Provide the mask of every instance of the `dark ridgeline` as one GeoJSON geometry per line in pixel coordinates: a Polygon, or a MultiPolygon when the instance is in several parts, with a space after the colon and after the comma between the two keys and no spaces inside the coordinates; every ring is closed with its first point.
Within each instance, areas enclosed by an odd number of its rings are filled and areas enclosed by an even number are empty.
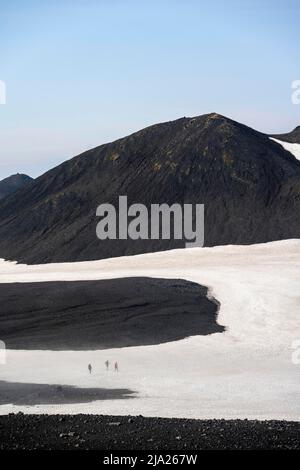
{"type": "Polygon", "coordinates": [[[92,281],[74,281],[0,284],[0,295],[2,306],[0,313],[0,324],[1,338],[9,349],[76,350],[96,350],[110,348],[159,344],[166,342],[175,341],[194,335],[205,335],[224,332],[225,328],[217,323],[217,317],[219,305],[216,299],[207,296],[208,292],[207,288],[195,283],[178,279],[156,279],[140,277],[92,281]]]}
{"type": "Polygon", "coordinates": [[[2,199],[7,196],[15,192],[33,180],[32,178],[24,174],[20,174],[18,173],[13,175],[12,175],[0,181],[0,199],[2,199]]]}
{"type": "Polygon", "coordinates": [[[248,127],[215,113],[194,118],[182,118],[175,121],[154,125],[126,137],[90,150],[65,162],[36,179],[33,183],[0,202],[0,257],[27,263],[39,263],[90,260],[169,249],[184,246],[184,242],[177,240],[115,240],[99,241],[96,236],[96,209],[99,204],[109,202],[118,207],[118,195],[128,195],[128,204],[142,203],[149,207],[151,203],[205,203],[205,246],[228,244],[246,244],[300,237],[300,162],[267,136],[248,127]]]}
{"type": "Polygon", "coordinates": [[[276,134],[270,136],[272,137],[282,141],[292,143],[296,143],[300,144],[300,126],[297,126],[294,130],[288,133],[280,134],[276,134]]]}

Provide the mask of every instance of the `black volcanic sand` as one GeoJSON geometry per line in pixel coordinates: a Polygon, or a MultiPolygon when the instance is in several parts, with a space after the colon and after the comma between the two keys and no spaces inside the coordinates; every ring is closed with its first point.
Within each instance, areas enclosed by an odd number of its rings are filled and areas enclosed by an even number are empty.
{"type": "Polygon", "coordinates": [[[56,404],[84,403],[100,400],[127,399],[134,398],[134,392],[128,389],[82,388],[65,385],[45,384],[17,383],[2,381],[0,379],[0,405],[12,404],[21,406],[24,405],[56,404]]]}
{"type": "Polygon", "coordinates": [[[217,301],[207,297],[207,288],[194,283],[182,280],[155,279],[138,277],[107,280],[87,281],[0,284],[0,337],[6,344],[7,349],[78,350],[86,350],[156,344],[178,340],[193,335],[206,335],[224,331],[224,327],[217,324],[217,314],[219,305],[217,301]]]}
{"type": "Polygon", "coordinates": [[[164,419],[160,418],[129,417],[89,415],[35,415],[11,414],[4,416],[0,416],[0,449],[44,449],[61,450],[65,449],[112,450],[165,450],[172,450],[243,449],[300,449],[300,423],[284,421],[213,420],[164,419]]]}

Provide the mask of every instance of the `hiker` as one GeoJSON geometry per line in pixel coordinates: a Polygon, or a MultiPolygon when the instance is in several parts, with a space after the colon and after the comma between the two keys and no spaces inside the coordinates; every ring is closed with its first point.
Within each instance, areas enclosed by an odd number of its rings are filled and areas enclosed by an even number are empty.
{"type": "Polygon", "coordinates": [[[119,363],[115,362],[114,367],[115,372],[118,372],[119,368],[118,370],[118,364],[119,363]]]}
{"type": "Polygon", "coordinates": [[[105,362],[106,370],[110,369],[109,368],[109,362],[107,359],[105,362]]]}
{"type": "Polygon", "coordinates": [[[92,372],[92,367],[90,363],[88,366],[89,373],[91,374],[92,372]]]}

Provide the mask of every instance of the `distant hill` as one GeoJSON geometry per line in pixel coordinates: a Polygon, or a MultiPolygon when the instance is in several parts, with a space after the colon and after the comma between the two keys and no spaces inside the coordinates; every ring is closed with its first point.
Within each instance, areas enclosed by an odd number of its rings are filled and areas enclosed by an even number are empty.
{"type": "Polygon", "coordinates": [[[270,137],[272,137],[282,141],[292,143],[296,143],[300,144],[300,126],[297,126],[294,130],[288,133],[271,135],[270,137]]]}
{"type": "Polygon", "coordinates": [[[13,193],[27,184],[33,180],[32,178],[24,174],[18,174],[20,173],[9,176],[1,181],[0,182],[0,199],[2,199],[12,193],[13,193]]]}
{"type": "Polygon", "coordinates": [[[117,209],[119,195],[128,195],[128,204],[141,203],[148,207],[154,203],[180,203],[205,204],[205,246],[228,244],[250,244],[290,238],[300,238],[300,162],[280,145],[264,134],[218,114],[213,113],[193,118],[183,118],[170,122],[154,125],[114,142],[99,146],[69,160],[44,174],[14,194],[0,202],[0,257],[30,264],[41,263],[90,260],[184,247],[184,240],[110,240],[100,241],[96,236],[96,226],[100,219],[96,217],[96,207],[102,203],[112,203],[117,209]]]}

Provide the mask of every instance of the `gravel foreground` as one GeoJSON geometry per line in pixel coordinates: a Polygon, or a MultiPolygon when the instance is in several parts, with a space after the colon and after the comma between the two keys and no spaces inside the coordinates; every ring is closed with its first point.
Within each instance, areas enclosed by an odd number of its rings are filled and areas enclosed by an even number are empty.
{"type": "Polygon", "coordinates": [[[90,415],[27,415],[20,413],[0,416],[0,450],[7,450],[166,450],[264,450],[300,450],[300,423],[284,421],[210,420],[170,419],[160,418],[130,417],[90,415]]]}

